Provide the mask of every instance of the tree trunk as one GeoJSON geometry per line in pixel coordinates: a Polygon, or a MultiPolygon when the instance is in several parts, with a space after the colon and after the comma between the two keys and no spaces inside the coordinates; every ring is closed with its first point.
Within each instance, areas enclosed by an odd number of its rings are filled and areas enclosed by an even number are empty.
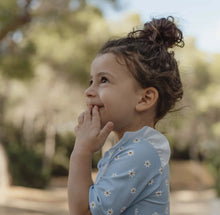
{"type": "Polygon", "coordinates": [[[6,153],[4,148],[1,142],[0,144],[0,189],[4,189],[8,187],[10,183],[10,179],[8,169],[8,161],[6,153]]]}
{"type": "Polygon", "coordinates": [[[54,155],[55,151],[55,140],[56,130],[54,126],[55,125],[49,124],[48,123],[46,130],[45,148],[44,161],[44,168],[49,170],[50,172],[51,168],[51,165],[52,159],[54,155]]]}
{"type": "Polygon", "coordinates": [[[4,148],[2,139],[3,141],[3,136],[2,132],[4,124],[4,120],[5,106],[7,98],[9,86],[7,78],[5,78],[1,81],[0,85],[1,83],[2,92],[0,92],[0,188],[6,188],[9,186],[10,182],[10,176],[8,168],[8,160],[7,155],[4,148]]]}

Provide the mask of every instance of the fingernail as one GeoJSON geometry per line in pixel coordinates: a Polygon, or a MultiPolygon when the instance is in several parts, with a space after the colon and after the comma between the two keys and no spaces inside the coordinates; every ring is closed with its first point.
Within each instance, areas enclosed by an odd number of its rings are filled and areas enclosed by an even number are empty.
{"type": "Polygon", "coordinates": [[[112,129],[113,129],[114,125],[114,123],[112,122],[109,123],[109,128],[112,129]]]}

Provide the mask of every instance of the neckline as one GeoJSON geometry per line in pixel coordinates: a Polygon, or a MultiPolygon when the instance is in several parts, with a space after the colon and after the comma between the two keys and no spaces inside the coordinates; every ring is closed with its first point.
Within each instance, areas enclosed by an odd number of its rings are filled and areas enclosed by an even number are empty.
{"type": "Polygon", "coordinates": [[[150,132],[152,136],[157,134],[158,135],[159,135],[161,139],[167,138],[157,130],[151,127],[147,126],[143,126],[142,128],[136,131],[126,131],[123,135],[121,139],[114,145],[108,150],[111,151],[112,151],[116,149],[126,142],[130,140],[136,136],[142,133],[144,133],[143,137],[147,139],[150,138],[148,135],[150,132]]]}

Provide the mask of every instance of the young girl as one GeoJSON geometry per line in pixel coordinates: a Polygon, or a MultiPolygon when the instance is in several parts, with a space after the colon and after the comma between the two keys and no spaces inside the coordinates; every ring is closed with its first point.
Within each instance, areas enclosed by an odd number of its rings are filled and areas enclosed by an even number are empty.
{"type": "Polygon", "coordinates": [[[183,92],[177,63],[170,48],[184,45],[182,33],[176,26],[172,17],[155,19],[144,24],[144,29],[133,31],[126,37],[109,41],[104,45],[92,63],[91,68],[91,75],[90,86],[85,92],[88,109],[79,116],[76,128],[76,139],[75,146],[70,159],[70,167],[68,183],[69,208],[71,215],[84,215],[88,214],[99,215],[117,215],[121,214],[130,215],[138,214],[143,215],[160,215],[169,214],[169,164],[170,150],[168,141],[155,127],[156,123],[165,116],[167,112],[173,108],[176,102],[182,98],[183,92]],[[104,156],[98,164],[98,173],[94,184],[91,177],[91,165],[93,153],[101,149],[111,131],[116,134],[118,141],[104,156]]]}

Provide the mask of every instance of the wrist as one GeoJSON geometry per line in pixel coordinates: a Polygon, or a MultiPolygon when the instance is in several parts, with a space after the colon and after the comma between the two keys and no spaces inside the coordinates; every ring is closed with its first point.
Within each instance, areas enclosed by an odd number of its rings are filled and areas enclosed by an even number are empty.
{"type": "Polygon", "coordinates": [[[89,154],[87,155],[91,154],[93,155],[95,151],[93,150],[94,144],[95,146],[94,142],[87,140],[85,141],[87,142],[82,141],[78,141],[76,140],[74,147],[73,152],[81,153],[82,154],[89,154]]]}
{"type": "Polygon", "coordinates": [[[93,153],[94,152],[92,152],[86,148],[79,147],[75,146],[72,152],[71,156],[80,156],[90,158],[91,157],[92,159],[93,153]]]}

